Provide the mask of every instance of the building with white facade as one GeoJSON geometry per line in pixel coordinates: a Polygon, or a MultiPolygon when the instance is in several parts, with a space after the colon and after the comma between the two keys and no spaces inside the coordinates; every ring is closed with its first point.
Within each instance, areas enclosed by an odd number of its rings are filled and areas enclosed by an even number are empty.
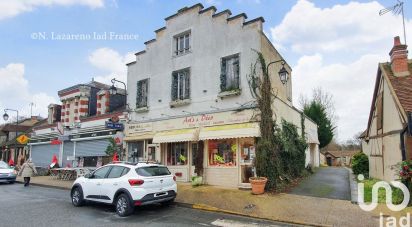
{"type": "MultiPolygon", "coordinates": [[[[189,181],[194,174],[194,160],[196,155],[201,154],[203,158],[204,173],[203,178],[206,184],[233,187],[249,185],[248,178],[253,175],[251,166],[255,153],[256,140],[260,135],[254,99],[250,91],[247,76],[251,70],[251,65],[256,62],[257,56],[256,51],[262,52],[267,62],[283,59],[262,31],[263,18],[248,20],[246,14],[232,16],[229,10],[218,12],[215,7],[204,8],[200,3],[193,6],[182,8],[175,14],[165,18],[166,26],[155,31],[157,37],[145,43],[146,49],[136,53],[136,60],[128,64],[128,103],[131,110],[128,115],[129,120],[125,130],[128,157],[130,161],[143,160],[153,160],[166,164],[179,181],[189,181]]],[[[272,86],[277,92],[277,98],[273,106],[277,121],[286,120],[301,128],[301,113],[292,106],[292,84],[290,79],[283,85],[277,73],[283,64],[272,64],[270,70],[272,86]]],[[[317,125],[305,116],[304,122],[309,145],[307,153],[307,164],[319,166],[319,159],[317,133],[317,125]]],[[[290,66],[285,64],[286,71],[292,72],[290,66]]]]}

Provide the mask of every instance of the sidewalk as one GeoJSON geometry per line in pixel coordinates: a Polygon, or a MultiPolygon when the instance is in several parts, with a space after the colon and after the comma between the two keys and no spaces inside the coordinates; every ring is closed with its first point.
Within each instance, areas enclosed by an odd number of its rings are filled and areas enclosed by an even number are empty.
{"type": "MultiPolygon", "coordinates": [[[[234,189],[228,189],[211,186],[202,186],[194,188],[189,184],[185,183],[178,183],[178,195],[176,202],[187,205],[197,209],[229,213],[273,220],[298,224],[318,226],[379,226],[379,212],[383,212],[386,215],[399,216],[404,215],[407,211],[394,213],[389,211],[383,205],[378,207],[373,213],[363,211],[356,205],[351,203],[351,201],[319,198],[280,193],[281,194],[271,195],[266,194],[257,196],[250,193],[250,191],[245,191],[234,189]]],[[[52,180],[47,177],[34,177],[31,182],[35,185],[45,186],[64,189],[70,189],[72,182],[66,181],[52,180]]],[[[17,181],[23,181],[19,177],[17,181]]]]}

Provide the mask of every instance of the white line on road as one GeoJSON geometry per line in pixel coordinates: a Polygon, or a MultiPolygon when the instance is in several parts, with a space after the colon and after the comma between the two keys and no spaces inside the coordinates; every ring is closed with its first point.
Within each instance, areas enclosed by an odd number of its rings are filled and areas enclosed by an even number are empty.
{"type": "MultiPolygon", "coordinates": [[[[214,221],[211,224],[215,226],[226,227],[253,227],[260,226],[259,224],[255,223],[248,223],[231,220],[223,219],[218,219],[214,221]]],[[[277,225],[270,225],[275,227],[277,225]]]]}

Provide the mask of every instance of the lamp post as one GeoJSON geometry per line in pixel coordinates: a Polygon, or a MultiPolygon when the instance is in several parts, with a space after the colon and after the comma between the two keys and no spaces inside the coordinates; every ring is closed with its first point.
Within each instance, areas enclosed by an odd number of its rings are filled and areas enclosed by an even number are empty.
{"type": "Polygon", "coordinates": [[[112,85],[109,90],[110,94],[115,95],[117,94],[117,88],[114,86],[116,82],[121,83],[124,85],[125,95],[125,105],[127,109],[127,91],[126,84],[124,82],[120,81],[115,78],[114,77],[111,81],[112,85]]]}
{"type": "MultiPolygon", "coordinates": [[[[7,111],[12,111],[16,112],[17,116],[16,121],[16,139],[18,135],[18,130],[19,118],[19,114],[18,110],[10,109],[4,109],[3,119],[6,121],[8,121],[9,117],[9,114],[8,116],[7,111]]],[[[17,148],[17,143],[15,146],[15,151],[17,148]]],[[[9,157],[8,157],[9,159],[11,158],[9,157]]],[[[13,158],[14,160],[14,157],[13,158]]]]}
{"type": "Polygon", "coordinates": [[[269,66],[273,64],[278,63],[280,62],[282,65],[282,67],[278,73],[281,81],[284,85],[286,84],[288,80],[288,76],[289,74],[287,70],[286,70],[284,66],[286,62],[282,59],[283,60],[279,60],[271,62],[268,64],[266,70],[269,76],[269,66]]]}

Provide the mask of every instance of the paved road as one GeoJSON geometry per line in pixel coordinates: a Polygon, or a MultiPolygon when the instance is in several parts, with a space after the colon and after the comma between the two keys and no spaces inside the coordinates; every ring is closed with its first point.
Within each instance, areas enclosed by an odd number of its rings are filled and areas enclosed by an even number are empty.
{"type": "Polygon", "coordinates": [[[350,200],[350,195],[349,174],[348,170],[344,168],[328,167],[323,168],[318,168],[316,173],[308,178],[304,180],[295,188],[291,192],[291,194],[326,198],[346,200],[350,200]]]}
{"type": "Polygon", "coordinates": [[[173,205],[166,207],[155,205],[137,208],[135,214],[131,216],[123,218],[118,217],[111,206],[98,204],[90,204],[86,206],[78,208],[72,206],[68,190],[55,189],[33,186],[26,188],[21,184],[13,184],[0,184],[0,226],[77,226],[75,227],[84,226],[151,226],[291,226],[283,223],[278,223],[244,217],[204,211],[173,205]]]}

